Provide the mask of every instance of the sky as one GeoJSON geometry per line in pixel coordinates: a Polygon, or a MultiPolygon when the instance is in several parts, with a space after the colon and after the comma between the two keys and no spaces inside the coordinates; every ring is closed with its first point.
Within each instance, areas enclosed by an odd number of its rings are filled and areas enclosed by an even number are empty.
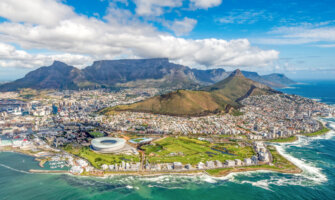
{"type": "Polygon", "coordinates": [[[215,0],[23,0],[0,0],[0,81],[8,81],[23,77],[26,73],[39,67],[51,65],[55,59],[79,68],[83,68],[92,64],[94,60],[134,58],[148,58],[167,57],[172,62],[200,69],[223,68],[227,70],[239,69],[259,72],[260,74],[283,73],[294,80],[311,79],[335,79],[335,0],[329,0],[215,0]]]}

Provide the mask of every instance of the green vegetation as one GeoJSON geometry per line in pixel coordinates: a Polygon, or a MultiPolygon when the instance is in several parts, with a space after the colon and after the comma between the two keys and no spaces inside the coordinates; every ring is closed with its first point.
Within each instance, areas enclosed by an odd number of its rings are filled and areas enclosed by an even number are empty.
{"type": "Polygon", "coordinates": [[[290,137],[285,138],[281,138],[269,140],[267,141],[271,142],[278,143],[293,142],[297,140],[298,139],[297,136],[292,136],[290,137]]]}
{"type": "Polygon", "coordinates": [[[154,143],[153,145],[146,145],[141,147],[145,152],[147,156],[147,160],[151,163],[160,163],[181,162],[185,164],[189,163],[193,165],[199,162],[203,162],[211,160],[218,160],[223,161],[231,159],[241,159],[250,157],[254,154],[253,149],[249,146],[242,146],[236,143],[212,144],[206,141],[202,141],[186,137],[168,137],[154,143]]]}
{"type": "Polygon", "coordinates": [[[88,147],[75,148],[70,145],[68,145],[63,149],[66,151],[72,154],[87,160],[91,163],[93,167],[100,169],[102,164],[106,164],[108,165],[117,163],[121,163],[122,161],[129,162],[139,162],[140,160],[139,156],[132,155],[116,154],[101,154],[93,151],[88,147]]]}
{"type": "Polygon", "coordinates": [[[276,166],[275,167],[279,168],[292,169],[296,168],[296,166],[294,165],[278,153],[275,147],[273,146],[268,146],[268,150],[269,150],[273,158],[273,159],[272,163],[276,166]]]}
{"type": "Polygon", "coordinates": [[[213,113],[219,111],[222,107],[214,101],[209,92],[201,91],[179,90],[174,92],[173,92],[159,96],[152,97],[144,101],[129,105],[121,105],[113,108],[114,110],[119,111],[127,111],[125,110],[134,111],[149,112],[161,114],[178,115],[201,115],[207,112],[213,113]]]}
{"type": "Polygon", "coordinates": [[[24,99],[31,99],[37,96],[38,95],[38,91],[31,89],[24,89],[20,90],[20,95],[18,96],[24,99]]]}
{"type": "Polygon", "coordinates": [[[239,110],[234,109],[231,114],[234,116],[241,116],[245,113],[239,111],[239,110]]]}
{"type": "Polygon", "coordinates": [[[228,174],[231,172],[240,172],[244,171],[261,170],[269,170],[276,171],[284,173],[298,173],[302,171],[296,166],[292,163],[279,154],[276,150],[274,146],[268,146],[268,148],[273,158],[273,165],[266,165],[248,166],[232,168],[212,169],[206,170],[207,173],[213,176],[223,176],[228,174]]]}
{"type": "Polygon", "coordinates": [[[222,135],[218,135],[218,137],[227,138],[234,137],[232,135],[220,134],[222,135]]]}
{"type": "Polygon", "coordinates": [[[247,78],[238,70],[236,70],[227,78],[213,85],[209,86],[204,89],[207,91],[211,91],[212,94],[218,96],[223,96],[230,101],[231,105],[235,106],[236,105],[240,105],[238,101],[251,95],[259,95],[272,94],[274,91],[270,88],[266,86],[247,78]]]}
{"type": "Polygon", "coordinates": [[[324,128],[320,130],[312,133],[308,133],[302,134],[309,137],[312,137],[322,135],[327,133],[330,129],[326,128],[328,127],[322,127],[324,128]]]}
{"type": "Polygon", "coordinates": [[[83,88],[96,87],[98,86],[98,84],[88,81],[84,81],[82,82],[78,82],[77,85],[79,88],[83,88]]]}
{"type": "Polygon", "coordinates": [[[93,138],[102,137],[104,136],[104,133],[96,131],[92,131],[94,132],[89,132],[90,136],[95,137],[93,138]]]}
{"type": "Polygon", "coordinates": [[[136,138],[131,140],[133,141],[137,143],[138,143],[144,140],[143,138],[136,138]]]}
{"type": "Polygon", "coordinates": [[[47,99],[49,98],[48,93],[52,92],[54,90],[36,90],[27,88],[25,89],[21,89],[19,92],[19,98],[24,101],[28,100],[37,99],[47,99]]]}
{"type": "MultiPolygon", "coordinates": [[[[200,90],[193,91],[191,90],[179,90],[150,98],[149,99],[132,104],[126,105],[121,105],[111,108],[106,108],[101,111],[102,114],[114,114],[113,111],[125,111],[148,112],[152,113],[182,116],[198,116],[219,113],[228,112],[235,108],[239,108],[241,105],[239,101],[251,95],[263,95],[276,93],[275,91],[268,87],[259,83],[253,81],[244,77],[240,71],[236,71],[227,78],[211,86],[205,87],[200,90]]],[[[234,111],[233,114],[238,116],[244,113],[238,111],[234,111]]]]}

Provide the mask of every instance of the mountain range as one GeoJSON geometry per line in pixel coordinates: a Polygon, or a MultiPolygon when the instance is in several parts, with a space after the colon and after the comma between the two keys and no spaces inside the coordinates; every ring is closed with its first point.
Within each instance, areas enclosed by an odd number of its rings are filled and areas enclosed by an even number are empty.
{"type": "Polygon", "coordinates": [[[198,90],[179,90],[165,94],[156,96],[139,102],[127,105],[121,105],[111,108],[105,108],[99,112],[103,114],[110,114],[116,111],[144,112],[158,114],[182,116],[199,116],[224,112],[229,112],[236,111],[237,108],[241,107],[240,101],[249,96],[258,95],[267,95],[281,93],[263,84],[254,81],[245,77],[240,70],[234,70],[227,78],[212,85],[203,87],[198,90]]]}
{"type": "MultiPolygon", "coordinates": [[[[228,77],[233,72],[228,72],[223,69],[212,69],[204,70],[194,69],[181,65],[172,63],[166,58],[156,58],[152,59],[137,59],[107,60],[95,61],[92,65],[83,69],[79,69],[56,60],[51,66],[44,66],[30,72],[24,77],[15,81],[0,85],[0,91],[14,91],[25,88],[40,89],[74,90],[84,88],[92,88],[128,87],[147,87],[168,88],[183,89],[198,88],[202,86],[210,85],[218,82],[228,77]]],[[[275,88],[284,87],[296,83],[282,74],[273,74],[262,76],[255,72],[242,71],[243,75],[250,79],[275,88]]]]}

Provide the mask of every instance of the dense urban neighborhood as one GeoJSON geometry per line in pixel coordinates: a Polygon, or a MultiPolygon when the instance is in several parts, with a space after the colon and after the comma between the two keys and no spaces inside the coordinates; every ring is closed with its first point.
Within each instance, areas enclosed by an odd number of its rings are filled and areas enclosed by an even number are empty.
{"type": "MultiPolygon", "coordinates": [[[[221,113],[196,117],[181,117],[138,112],[115,112],[104,114],[99,111],[105,108],[125,104],[129,104],[140,101],[164,92],[155,88],[146,89],[129,89],[117,91],[101,90],[63,91],[43,91],[25,90],[18,92],[8,92],[0,94],[0,129],[1,133],[0,148],[4,151],[8,150],[20,152],[35,156],[41,166],[50,171],[65,171],[75,174],[96,175],[101,176],[105,174],[122,173],[170,173],[174,172],[183,173],[205,171],[214,174],[220,170],[242,167],[258,166],[261,168],[266,166],[275,170],[283,168],[283,163],[289,166],[268,142],[294,137],[299,134],[322,133],[327,131],[326,124],[319,122],[318,117],[330,117],[335,115],[334,108],[322,103],[295,95],[279,94],[255,96],[250,96],[242,100],[243,107],[230,113],[221,113]]],[[[294,166],[289,169],[294,171],[294,166]]]]}

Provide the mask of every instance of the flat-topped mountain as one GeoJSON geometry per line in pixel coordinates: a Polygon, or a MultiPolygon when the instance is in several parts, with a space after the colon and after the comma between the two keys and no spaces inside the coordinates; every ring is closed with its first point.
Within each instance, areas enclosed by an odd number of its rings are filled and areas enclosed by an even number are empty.
{"type": "Polygon", "coordinates": [[[95,61],[92,66],[90,66],[82,70],[89,81],[97,83],[101,85],[127,87],[164,87],[189,88],[198,85],[199,81],[195,77],[190,68],[169,62],[168,58],[157,58],[153,59],[136,59],[128,60],[130,59],[118,60],[109,60],[95,61]]]}
{"type": "Polygon", "coordinates": [[[186,116],[198,116],[223,112],[229,112],[233,108],[237,108],[241,106],[239,101],[252,95],[268,95],[278,93],[280,93],[267,86],[247,78],[242,74],[240,70],[236,70],[229,75],[229,77],[211,86],[205,87],[200,90],[179,90],[166,94],[153,97],[143,101],[128,105],[122,105],[102,110],[101,112],[107,114],[112,111],[121,111],[144,112],[159,114],[186,116]]]}
{"type": "MultiPolygon", "coordinates": [[[[55,89],[59,90],[70,89],[91,88],[128,87],[141,87],[146,88],[150,87],[163,88],[186,89],[198,88],[202,86],[210,85],[218,82],[228,77],[231,72],[227,72],[223,69],[212,69],[206,70],[192,69],[185,66],[172,63],[166,58],[157,58],[153,59],[137,59],[107,60],[95,61],[92,66],[89,66],[81,70],[56,60],[51,66],[45,66],[30,72],[24,77],[15,81],[0,85],[0,91],[15,91],[23,88],[42,89],[55,89]]],[[[241,71],[246,77],[272,87],[282,87],[295,82],[290,80],[285,75],[273,74],[265,76],[261,76],[254,72],[241,71]]]]}

